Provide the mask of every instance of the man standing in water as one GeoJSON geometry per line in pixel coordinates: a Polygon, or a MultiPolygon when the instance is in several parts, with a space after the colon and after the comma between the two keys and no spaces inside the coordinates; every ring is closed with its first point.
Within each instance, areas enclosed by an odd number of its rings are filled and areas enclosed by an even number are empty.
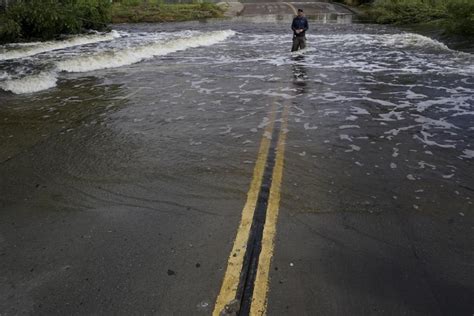
{"type": "Polygon", "coordinates": [[[291,27],[294,33],[293,38],[292,52],[296,51],[299,49],[304,49],[306,46],[306,40],[305,33],[308,29],[308,22],[304,14],[302,9],[298,9],[298,11],[297,15],[293,20],[292,25],[291,27]]]}

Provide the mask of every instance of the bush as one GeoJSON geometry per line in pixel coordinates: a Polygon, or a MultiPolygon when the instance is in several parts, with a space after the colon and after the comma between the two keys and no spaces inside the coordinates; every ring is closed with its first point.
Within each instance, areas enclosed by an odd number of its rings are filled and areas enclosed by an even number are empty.
{"type": "Polygon", "coordinates": [[[61,4],[56,1],[47,1],[34,0],[30,1],[22,1],[11,7],[7,13],[8,16],[20,25],[22,35],[26,38],[39,38],[48,39],[53,37],[57,34],[64,33],[77,33],[80,29],[80,23],[68,12],[73,8],[61,8],[61,4]]]}
{"type": "Polygon", "coordinates": [[[76,7],[76,12],[78,12],[79,16],[83,23],[82,27],[88,29],[101,30],[105,28],[107,23],[111,21],[111,6],[109,1],[105,0],[79,0],[76,7]]]}
{"type": "Polygon", "coordinates": [[[143,0],[122,0],[118,2],[125,6],[138,6],[143,3],[143,0]]]}
{"type": "MultiPolygon", "coordinates": [[[[83,32],[86,29],[100,30],[105,28],[110,19],[110,5],[109,0],[25,0],[15,4],[9,8],[6,14],[8,20],[13,22],[20,27],[20,31],[17,35],[21,34],[22,38],[14,38],[13,41],[23,39],[50,39],[62,34],[75,34],[83,32]]],[[[6,41],[6,37],[0,35],[0,41],[6,41]]]]}
{"type": "Polygon", "coordinates": [[[221,17],[223,12],[221,8],[215,4],[206,2],[200,3],[188,3],[164,4],[162,0],[149,0],[145,2],[142,0],[139,6],[134,6],[132,0],[123,0],[120,2],[114,3],[112,7],[112,21],[115,23],[129,23],[148,22],[148,23],[163,22],[197,20],[201,19],[221,17]]]}
{"type": "Polygon", "coordinates": [[[206,11],[210,13],[211,16],[218,16],[222,15],[223,11],[221,7],[209,2],[201,2],[200,4],[200,8],[202,11],[206,11]]]}
{"type": "Polygon", "coordinates": [[[445,23],[446,28],[449,32],[454,33],[468,35],[474,35],[474,1],[470,0],[451,0],[446,6],[447,17],[445,23]]]}
{"type": "Polygon", "coordinates": [[[10,18],[5,15],[0,15],[0,44],[2,44],[15,41],[15,39],[20,38],[21,34],[21,28],[19,24],[14,20],[10,18]]]}
{"type": "Polygon", "coordinates": [[[474,35],[474,0],[375,0],[373,4],[366,9],[367,17],[371,20],[380,23],[413,24],[423,22],[429,22],[437,20],[441,23],[448,32],[453,33],[467,35],[474,35]]]}
{"type": "Polygon", "coordinates": [[[446,15],[444,7],[434,1],[412,0],[376,0],[372,8],[369,13],[377,23],[393,23],[406,24],[424,22],[445,17],[446,15]]]}

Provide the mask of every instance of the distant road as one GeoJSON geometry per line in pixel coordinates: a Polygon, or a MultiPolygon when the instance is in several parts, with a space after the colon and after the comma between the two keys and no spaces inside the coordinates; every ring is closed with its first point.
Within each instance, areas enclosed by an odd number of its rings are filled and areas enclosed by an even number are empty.
{"type": "Polygon", "coordinates": [[[353,12],[341,5],[335,3],[325,2],[297,1],[286,2],[282,1],[254,0],[245,0],[239,2],[243,4],[243,9],[240,13],[241,16],[251,16],[272,14],[273,15],[277,15],[296,14],[296,10],[299,8],[303,9],[307,16],[326,14],[353,14],[353,12]]]}

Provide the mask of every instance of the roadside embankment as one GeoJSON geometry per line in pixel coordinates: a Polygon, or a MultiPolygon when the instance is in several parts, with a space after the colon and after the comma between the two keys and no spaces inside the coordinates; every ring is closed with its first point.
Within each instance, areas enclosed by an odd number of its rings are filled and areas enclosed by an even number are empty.
{"type": "Polygon", "coordinates": [[[224,11],[223,15],[227,17],[232,17],[240,15],[244,8],[244,6],[241,2],[235,1],[223,1],[216,4],[224,11]]]}
{"type": "Polygon", "coordinates": [[[46,40],[55,38],[61,35],[84,33],[93,30],[105,30],[107,24],[110,20],[110,0],[84,0],[62,1],[26,0],[25,1],[17,2],[10,6],[6,12],[0,12],[0,43],[4,43],[35,40],[46,40]]]}
{"type": "Polygon", "coordinates": [[[110,3],[110,0],[75,0],[67,1],[53,0],[49,1],[39,0],[25,0],[11,5],[6,12],[0,12],[0,44],[29,41],[48,40],[71,34],[87,33],[92,30],[99,31],[107,29],[107,23],[169,22],[193,20],[222,17],[227,8],[211,3],[167,4],[160,0],[124,0],[110,3]]]}
{"type": "Polygon", "coordinates": [[[216,4],[208,3],[184,4],[166,4],[156,1],[151,1],[143,2],[139,2],[125,3],[126,2],[112,4],[112,23],[132,23],[147,22],[151,23],[156,22],[166,22],[183,21],[222,17],[225,10],[216,4]]]}
{"type": "Polygon", "coordinates": [[[370,21],[382,24],[396,24],[400,25],[415,24],[429,24],[433,27],[444,30],[446,33],[474,36],[474,1],[470,0],[376,0],[372,3],[368,4],[364,4],[358,7],[363,13],[366,19],[370,21]]]}

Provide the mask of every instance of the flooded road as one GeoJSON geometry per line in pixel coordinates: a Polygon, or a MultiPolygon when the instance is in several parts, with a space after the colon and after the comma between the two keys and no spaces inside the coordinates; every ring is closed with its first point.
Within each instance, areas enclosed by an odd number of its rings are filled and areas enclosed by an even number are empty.
{"type": "Polygon", "coordinates": [[[428,37],[375,25],[310,23],[309,47],[304,53],[290,54],[291,40],[288,20],[260,16],[227,21],[145,25],[116,25],[112,33],[84,36],[63,42],[39,43],[29,46],[1,48],[0,57],[0,314],[211,314],[222,283],[259,154],[259,146],[269,125],[285,122],[286,142],[280,206],[272,265],[269,274],[268,315],[356,314],[471,315],[474,292],[473,256],[474,146],[474,55],[453,50],[428,37]]]}

